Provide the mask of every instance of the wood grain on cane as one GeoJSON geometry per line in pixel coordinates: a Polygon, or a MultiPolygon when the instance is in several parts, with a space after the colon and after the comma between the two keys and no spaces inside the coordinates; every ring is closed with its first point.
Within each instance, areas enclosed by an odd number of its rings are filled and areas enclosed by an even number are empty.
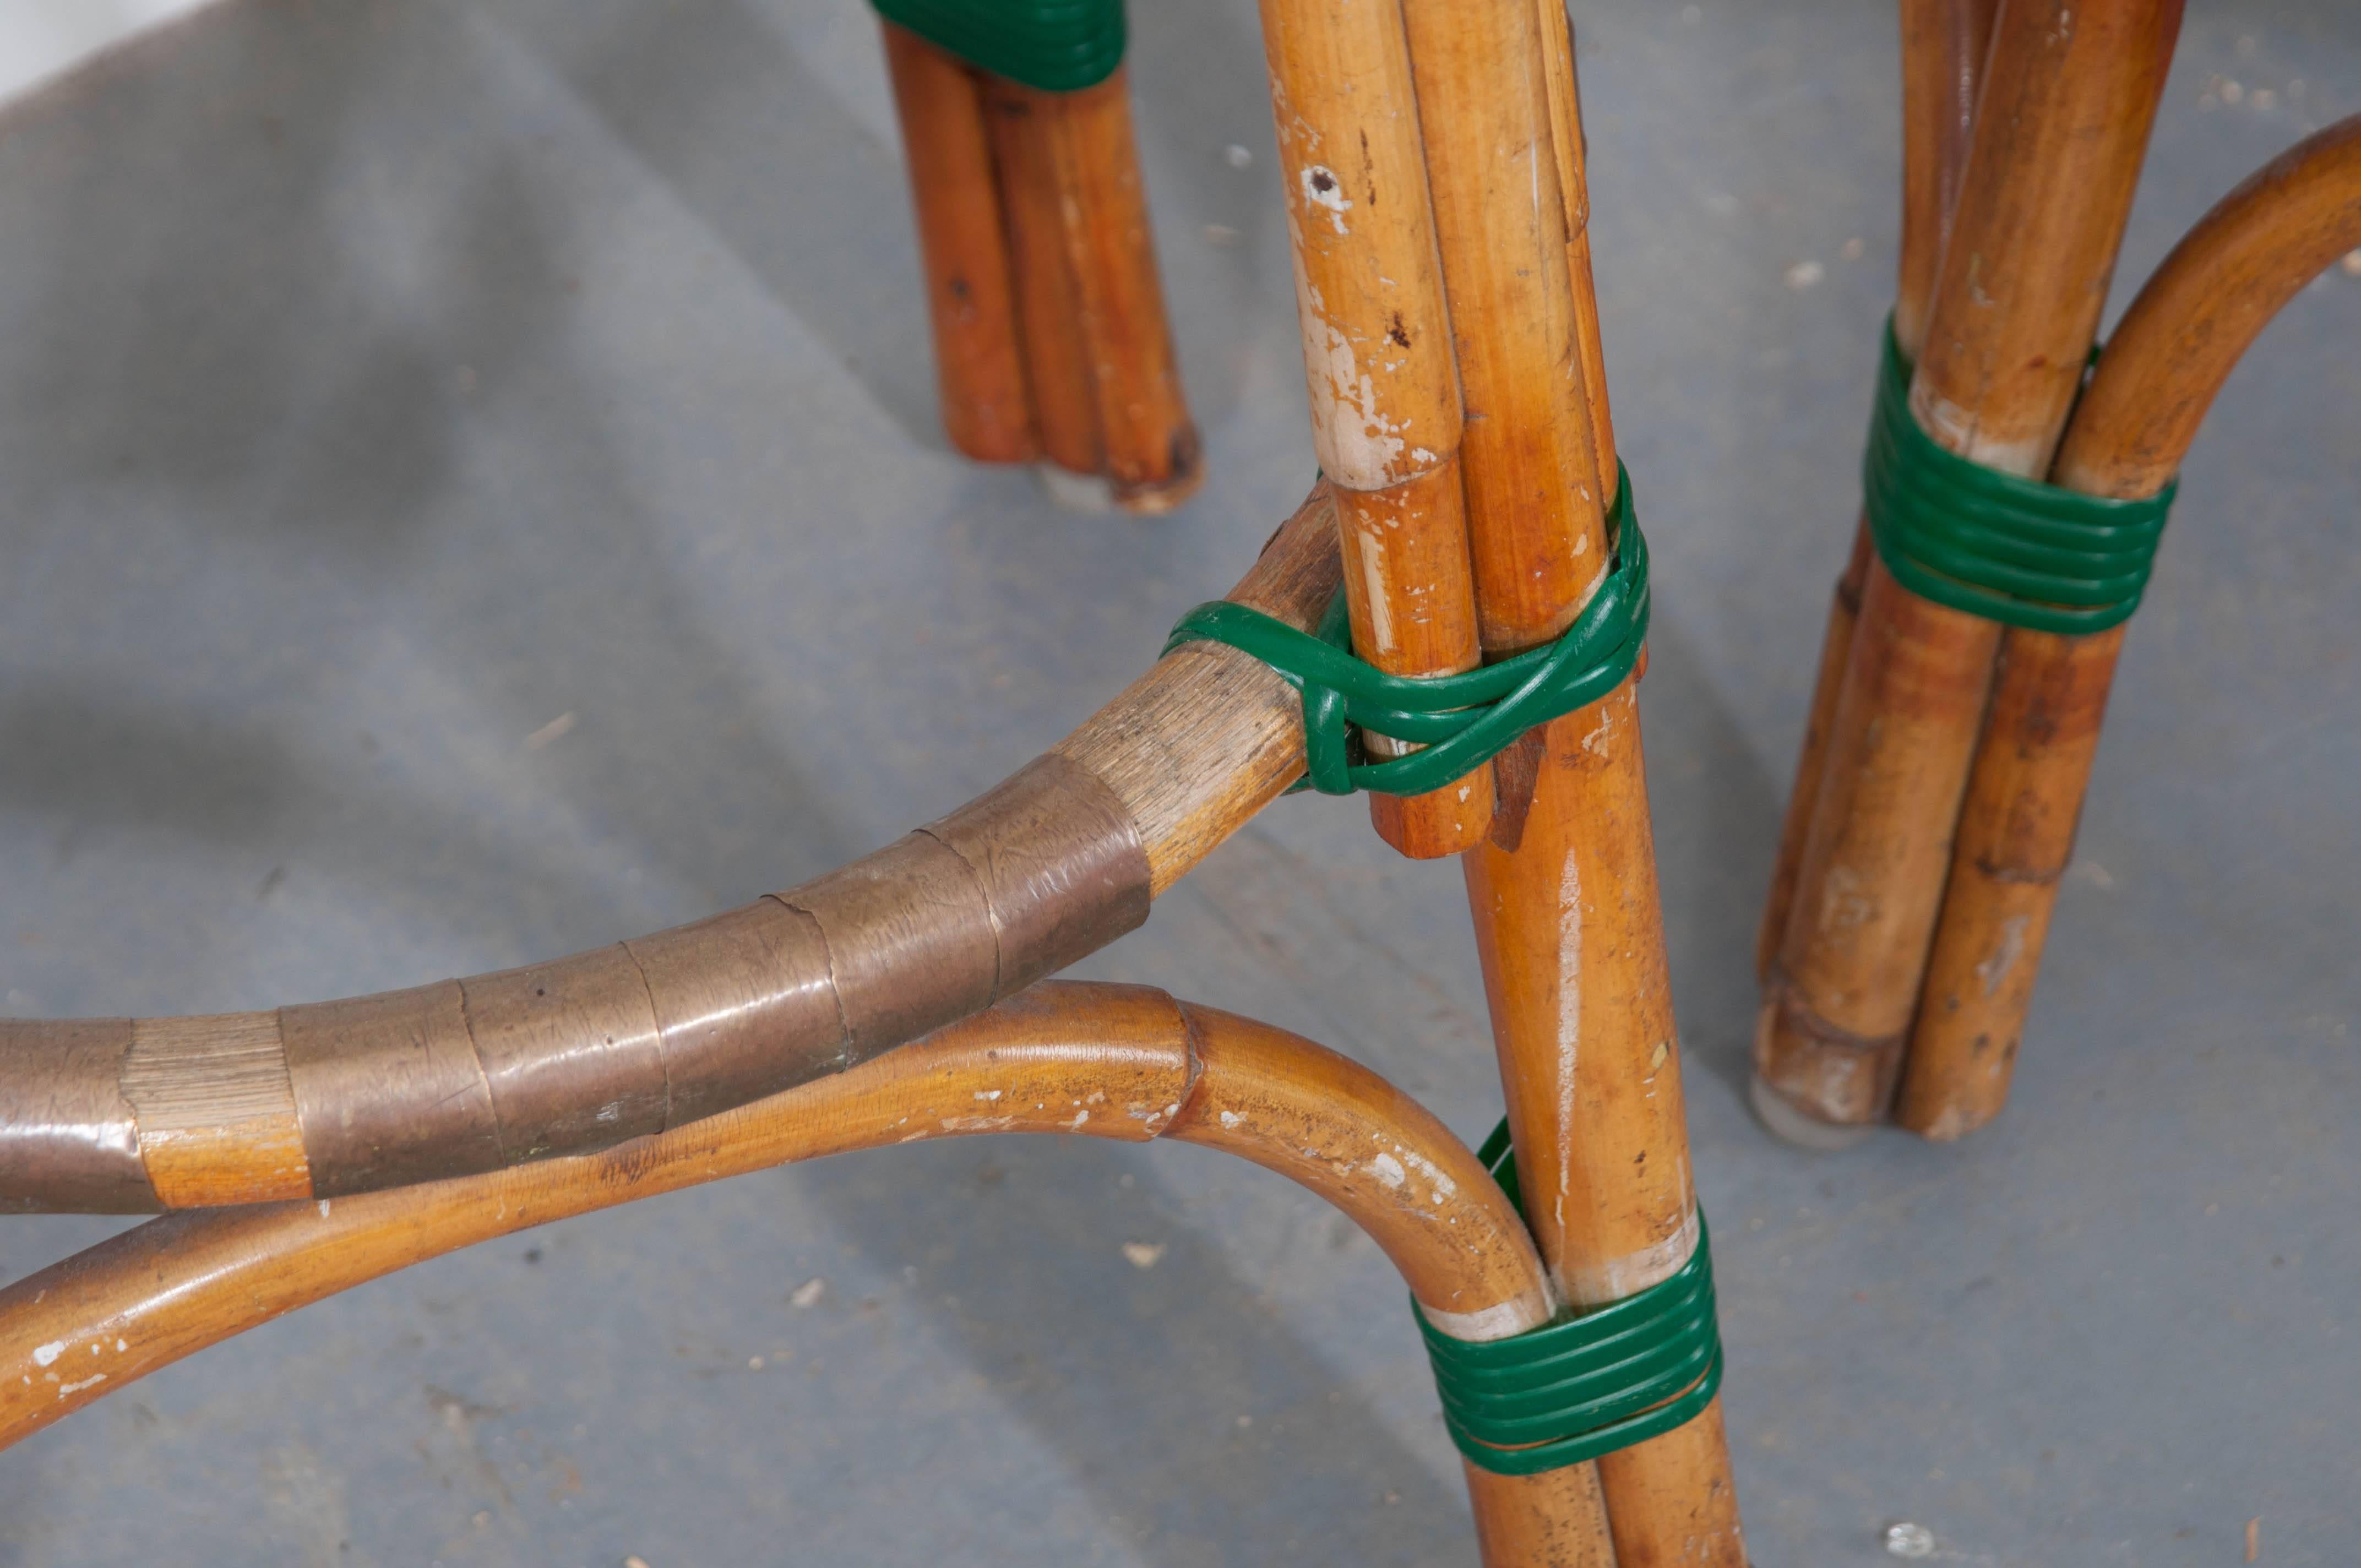
{"type": "Polygon", "coordinates": [[[1018,339],[1038,447],[1045,461],[1079,475],[1100,475],[1105,467],[1098,406],[1077,305],[1077,285],[1067,247],[1058,158],[1053,140],[1057,96],[997,77],[982,78],[987,132],[1007,238],[1018,339]]]}
{"type": "Polygon", "coordinates": [[[985,80],[986,111],[1008,226],[1018,314],[1037,426],[1048,459],[1076,474],[1105,476],[1116,502],[1136,512],[1160,512],[1179,504],[1202,481],[1200,441],[1186,408],[1165,311],[1131,122],[1126,75],[1120,68],[1102,82],[1073,92],[1047,92],[994,76],[985,80]]]}
{"type": "Polygon", "coordinates": [[[1903,171],[1894,330],[1906,355],[1915,359],[1920,352],[1944,250],[1965,171],[1983,71],[2000,0],[1902,0],[1901,19],[1903,171]]]}
{"type": "Polygon", "coordinates": [[[141,1161],[162,1206],[185,1208],[305,1196],[312,1187],[287,1060],[272,1014],[242,1014],[201,1017],[137,1019],[132,1022],[130,1047],[120,1060],[118,1088],[133,1111],[141,1161]]]}
{"type": "MultiPolygon", "coordinates": [[[[1896,291],[1891,326],[1905,355],[1915,359],[1923,342],[1927,314],[1971,139],[1974,109],[1997,0],[1905,0],[1901,9],[1903,176],[1896,291]]],[[[1755,970],[1758,982],[1767,982],[1784,939],[1796,875],[1825,767],[1826,750],[1873,547],[1865,515],[1858,521],[1849,559],[1833,592],[1810,704],[1756,943],[1755,970]]]]}
{"type": "Polygon", "coordinates": [[[1601,466],[1587,417],[1566,255],[1567,234],[1536,12],[1529,0],[1405,0],[1404,8],[1465,411],[1462,455],[1482,643],[1494,657],[1550,641],[1569,624],[1607,572],[1601,466]]]}
{"type": "Polygon", "coordinates": [[[1569,285],[1574,298],[1574,328],[1595,453],[1606,500],[1612,503],[1617,481],[1616,445],[1607,386],[1604,353],[1593,275],[1587,171],[1587,137],[1582,124],[1576,50],[1566,6],[1558,0],[1538,0],[1537,18],[1552,134],[1552,148],[1559,177],[1559,194],[1565,216],[1569,285]]]}
{"type": "Polygon", "coordinates": [[[1097,86],[1061,95],[1054,137],[1068,247],[1106,469],[1117,503],[1135,513],[1154,514],[1170,510],[1194,492],[1203,478],[1201,441],[1186,405],[1163,301],[1148,203],[1136,148],[1126,72],[1120,68],[1097,86]]]}

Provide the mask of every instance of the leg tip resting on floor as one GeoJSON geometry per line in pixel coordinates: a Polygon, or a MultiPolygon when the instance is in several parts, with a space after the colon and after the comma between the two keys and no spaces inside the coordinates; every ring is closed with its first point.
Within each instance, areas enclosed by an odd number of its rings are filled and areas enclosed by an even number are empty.
{"type": "Polygon", "coordinates": [[[1797,1108],[1758,1073],[1749,1077],[1749,1100],[1759,1121],[1772,1135],[1792,1146],[1816,1152],[1841,1152],[1858,1146],[1876,1132],[1875,1124],[1842,1124],[1826,1122],[1797,1108]]]}

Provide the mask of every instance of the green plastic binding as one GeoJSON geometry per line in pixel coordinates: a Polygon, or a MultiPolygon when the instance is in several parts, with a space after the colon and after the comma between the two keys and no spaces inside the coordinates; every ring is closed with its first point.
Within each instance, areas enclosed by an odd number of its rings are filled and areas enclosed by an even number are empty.
{"type": "Polygon", "coordinates": [[[984,71],[1046,92],[1071,92],[1094,85],[1111,75],[1122,60],[1127,38],[1123,0],[872,0],[879,15],[984,71]]]}
{"type": "Polygon", "coordinates": [[[2178,484],[2147,499],[2118,499],[2088,496],[1992,469],[1943,449],[1921,429],[1907,409],[1911,367],[1893,335],[1889,321],[1863,475],[1865,499],[1873,539],[1886,568],[1902,587],[1932,602],[2007,625],[2060,634],[2089,634],[2118,625],[2137,609],[2178,484]]]}
{"type": "MultiPolygon", "coordinates": [[[[1678,1272],[1649,1288],[1604,1307],[1503,1340],[1479,1343],[1453,1339],[1416,1312],[1453,1440],[1471,1464],[1500,1475],[1527,1475],[1576,1464],[1658,1436],[1693,1420],[1720,1388],[1722,1367],[1708,1234],[1701,1213],[1697,1248],[1678,1272]]],[[[1478,1154],[1522,1214],[1507,1124],[1503,1120],[1478,1154]]]]}
{"type": "Polygon", "coordinates": [[[1305,785],[1324,794],[1345,795],[1360,790],[1400,795],[1425,795],[1467,774],[1532,728],[1611,694],[1636,663],[1651,615],[1647,549],[1636,520],[1630,475],[1620,470],[1617,498],[1608,520],[1614,554],[1609,577],[1555,642],[1464,674],[1422,678],[1391,675],[1352,655],[1343,591],[1331,602],[1316,637],[1242,605],[1217,600],[1191,609],[1174,627],[1166,652],[1193,640],[1215,641],[1241,649],[1274,668],[1303,695],[1307,764],[1305,785]],[[1354,727],[1424,748],[1402,756],[1374,762],[1355,760],[1354,727]]]}

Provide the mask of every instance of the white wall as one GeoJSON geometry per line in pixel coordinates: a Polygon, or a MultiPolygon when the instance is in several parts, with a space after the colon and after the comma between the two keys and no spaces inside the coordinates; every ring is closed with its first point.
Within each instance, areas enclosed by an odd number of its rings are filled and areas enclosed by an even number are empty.
{"type": "Polygon", "coordinates": [[[13,98],[74,68],[93,54],[129,35],[194,10],[207,0],[0,0],[0,100],[13,98]]]}

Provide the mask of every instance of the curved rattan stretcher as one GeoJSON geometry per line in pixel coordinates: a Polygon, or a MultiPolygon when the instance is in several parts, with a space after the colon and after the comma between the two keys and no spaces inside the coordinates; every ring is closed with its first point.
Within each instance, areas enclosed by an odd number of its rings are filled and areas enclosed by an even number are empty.
{"type": "Polygon", "coordinates": [[[1458,1339],[1500,1339],[1547,1321],[1555,1302],[1523,1224],[1476,1158],[1425,1110],[1370,1071],[1295,1036],[1142,987],[1049,981],[879,1060],[619,1148],[347,1199],[249,1205],[163,1216],[0,1290],[0,1321],[10,1328],[0,1359],[0,1445],[16,1440],[207,1344],[395,1269],[474,1243],[662,1192],[824,1155],[930,1138],[999,1133],[1057,1133],[1139,1142],[1169,1137],[1224,1149],[1294,1179],[1355,1219],[1399,1267],[1430,1321],[1458,1339]]]}
{"type": "MultiPolygon", "coordinates": [[[[1155,897],[1302,771],[1300,699],[1277,674],[1235,650],[1201,642],[1173,652],[1060,744],[971,804],[854,862],[793,889],[694,924],[537,965],[374,995],[219,1016],[0,1022],[0,1209],[128,1212],[349,1195],[586,1153],[679,1127],[847,1069],[1007,997],[1141,925],[1155,897]]],[[[1337,584],[1334,531],[1323,486],[1281,528],[1231,598],[1303,626],[1314,620],[1337,584]]]]}
{"type": "MultiPolygon", "coordinates": [[[[665,1190],[824,1154],[932,1136],[1025,1131],[1207,1144],[1276,1169],[1328,1198],[1379,1242],[1435,1326],[1471,1342],[1504,1338],[1547,1321],[1559,1303],[1523,1224],[1466,1147],[1386,1081],[1306,1040],[1141,988],[1032,982],[1138,926],[1159,894],[1302,773],[1301,698],[1280,675],[1234,648],[1196,642],[1170,653],[1058,746],[961,810],[815,882],[708,920],[547,964],[380,995],[216,1017],[0,1022],[0,1200],[16,1211],[175,1211],[1,1290],[0,1447],[199,1349],[381,1274],[484,1239],[665,1190]]],[[[1336,532],[1324,484],[1279,530],[1230,598],[1307,627],[1336,591],[1336,532]]],[[[1465,1466],[1482,1534],[1515,1541],[1600,1514],[1593,1466],[1510,1477],[1465,1466]]]]}
{"type": "MultiPolygon", "coordinates": [[[[0,1447],[201,1348],[414,1261],[577,1213],[796,1159],[926,1137],[1013,1131],[1200,1142],[1276,1169],[1328,1198],[1379,1242],[1435,1326],[1470,1342],[1506,1338],[1548,1321],[1560,1303],[1522,1223],[1466,1146],[1385,1080],[1307,1040],[1142,988],[1034,981],[1141,924],[1149,903],[1302,772],[1301,699],[1279,674],[1232,648],[1194,642],[1169,654],[1066,740],[974,803],[845,868],[741,910],[567,959],[401,992],[227,1017],[0,1023],[0,1194],[16,1210],[178,1210],[0,1290],[0,1447]]],[[[1337,587],[1334,520],[1323,485],[1275,534],[1231,598],[1309,626],[1337,587]]],[[[1465,1465],[1481,1534],[1511,1543],[1601,1516],[1592,1465],[1509,1477],[1465,1465]]]]}

